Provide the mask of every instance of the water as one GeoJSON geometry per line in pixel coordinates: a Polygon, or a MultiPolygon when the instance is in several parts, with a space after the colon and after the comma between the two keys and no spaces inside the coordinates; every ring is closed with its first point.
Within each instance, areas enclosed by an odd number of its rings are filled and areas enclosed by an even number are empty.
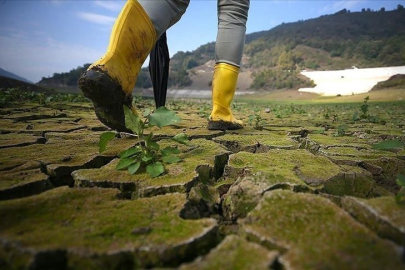
{"type": "Polygon", "coordinates": [[[364,93],[368,92],[379,82],[384,81],[397,74],[405,74],[405,66],[400,66],[396,67],[373,68],[359,69],[351,69],[331,71],[304,71],[300,73],[309,78],[315,82],[316,87],[312,88],[302,88],[298,91],[305,92],[311,92],[327,96],[348,95],[364,93]]]}

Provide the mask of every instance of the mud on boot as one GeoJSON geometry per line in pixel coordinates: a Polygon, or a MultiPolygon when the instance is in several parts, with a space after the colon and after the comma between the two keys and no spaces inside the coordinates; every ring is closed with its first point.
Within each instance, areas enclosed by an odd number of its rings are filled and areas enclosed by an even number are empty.
{"type": "Polygon", "coordinates": [[[102,70],[95,67],[93,67],[82,74],[79,79],[78,84],[85,97],[89,98],[93,103],[96,115],[101,122],[107,126],[113,129],[124,132],[132,132],[125,127],[125,117],[123,109],[123,104],[133,109],[132,102],[132,95],[125,93],[119,83],[102,70]]]}
{"type": "Polygon", "coordinates": [[[243,127],[243,125],[239,123],[235,122],[229,122],[221,120],[217,121],[208,120],[208,130],[224,130],[222,131],[229,130],[235,130],[242,129],[243,127]]]}

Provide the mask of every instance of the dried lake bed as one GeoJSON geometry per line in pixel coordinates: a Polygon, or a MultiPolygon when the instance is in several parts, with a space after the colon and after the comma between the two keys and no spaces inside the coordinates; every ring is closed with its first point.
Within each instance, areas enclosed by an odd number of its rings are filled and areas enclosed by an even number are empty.
{"type": "MultiPolygon", "coordinates": [[[[393,149],[376,149],[372,146],[391,139],[405,144],[405,102],[372,102],[363,118],[361,103],[343,104],[275,104],[235,102],[233,107],[236,117],[245,121],[245,129],[236,131],[208,131],[206,118],[210,111],[210,104],[205,100],[170,100],[167,105],[183,119],[179,124],[154,130],[155,140],[170,145],[170,137],[180,132],[186,133],[190,139],[189,145],[179,147],[182,162],[167,165],[165,173],[158,178],[150,178],[144,169],[134,175],[115,170],[120,152],[139,143],[135,137],[122,133],[110,143],[105,152],[99,154],[98,143],[100,134],[108,129],[97,120],[90,103],[49,102],[45,104],[19,103],[0,108],[0,269],[128,269],[162,267],[186,269],[260,269],[278,268],[295,269],[405,269],[405,208],[394,200],[401,188],[396,183],[397,176],[405,173],[405,151],[403,146],[393,149]]],[[[137,100],[138,111],[153,107],[151,100],[137,100]]]]}

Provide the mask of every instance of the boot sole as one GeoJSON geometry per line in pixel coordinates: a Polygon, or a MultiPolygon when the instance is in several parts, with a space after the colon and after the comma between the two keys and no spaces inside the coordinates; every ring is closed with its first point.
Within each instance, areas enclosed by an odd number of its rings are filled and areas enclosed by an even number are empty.
{"type": "Polygon", "coordinates": [[[243,127],[243,125],[237,123],[222,121],[223,120],[217,121],[208,120],[208,130],[223,130],[221,131],[230,130],[235,130],[242,129],[243,127]]]}
{"type": "Polygon", "coordinates": [[[132,109],[132,96],[125,93],[119,83],[108,75],[108,74],[100,69],[94,68],[83,73],[79,79],[78,84],[84,95],[92,101],[94,106],[96,115],[101,122],[107,126],[118,131],[133,133],[125,127],[125,117],[123,107],[125,105],[132,109]]]}

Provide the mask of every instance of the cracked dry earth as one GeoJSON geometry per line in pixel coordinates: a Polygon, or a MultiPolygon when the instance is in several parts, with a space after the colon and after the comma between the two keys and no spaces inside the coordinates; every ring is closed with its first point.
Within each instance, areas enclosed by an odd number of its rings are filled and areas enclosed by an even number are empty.
{"type": "MultiPolygon", "coordinates": [[[[303,105],[279,117],[261,112],[266,124],[261,131],[247,125],[244,130],[228,132],[206,130],[206,120],[198,115],[202,104],[178,101],[176,106],[183,121],[177,125],[154,131],[161,144],[170,144],[169,137],[181,132],[186,132],[191,140],[189,146],[180,146],[182,162],[166,166],[166,174],[153,180],[143,171],[133,176],[124,171],[115,171],[118,153],[138,143],[136,138],[123,134],[113,140],[102,154],[98,153],[98,136],[107,129],[97,120],[90,104],[52,104],[47,106],[25,105],[1,109],[0,124],[0,269],[123,269],[146,268],[219,269],[405,269],[405,208],[395,203],[395,195],[400,188],[395,184],[396,174],[405,173],[405,150],[385,151],[372,149],[372,145],[386,139],[397,139],[405,142],[405,104],[389,104],[378,111],[387,123],[349,122],[349,115],[355,108],[330,105],[329,110],[336,110],[348,127],[345,136],[334,136],[338,124],[322,116],[327,105],[303,105]]],[[[238,117],[246,121],[250,109],[247,104],[234,109],[238,117]]]]}

